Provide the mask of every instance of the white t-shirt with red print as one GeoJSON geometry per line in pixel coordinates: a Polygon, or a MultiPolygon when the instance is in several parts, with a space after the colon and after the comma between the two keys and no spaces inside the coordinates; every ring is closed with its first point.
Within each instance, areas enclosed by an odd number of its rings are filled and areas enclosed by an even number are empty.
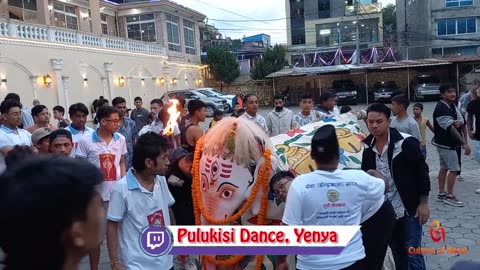
{"type": "Polygon", "coordinates": [[[116,181],[121,178],[121,170],[120,165],[121,157],[127,153],[127,149],[125,137],[118,133],[114,133],[112,140],[108,144],[99,138],[97,131],[94,131],[91,135],[87,135],[82,137],[79,142],[75,153],[75,157],[84,158],[99,168],[103,174],[104,180],[99,189],[99,191],[102,196],[104,201],[110,201],[110,193],[116,181]]]}
{"type": "Polygon", "coordinates": [[[169,190],[165,177],[161,176],[156,176],[153,192],[151,192],[142,187],[133,173],[131,168],[125,176],[117,182],[112,190],[107,216],[108,220],[120,223],[118,236],[122,263],[128,270],[159,269],[163,269],[167,270],[173,267],[173,255],[165,255],[157,257],[152,257],[146,254],[141,248],[139,242],[139,238],[141,233],[144,228],[150,225],[156,225],[167,226],[171,225],[169,211],[169,207],[173,205],[175,201],[169,190]]]}

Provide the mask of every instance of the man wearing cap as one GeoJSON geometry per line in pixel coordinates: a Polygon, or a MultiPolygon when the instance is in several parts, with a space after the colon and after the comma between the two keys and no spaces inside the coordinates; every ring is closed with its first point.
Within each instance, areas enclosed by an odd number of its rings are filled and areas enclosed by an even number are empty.
{"type": "Polygon", "coordinates": [[[72,151],[73,147],[72,135],[71,132],[65,129],[59,129],[52,132],[49,137],[50,139],[49,148],[51,153],[59,154],[61,155],[70,156],[72,151]]]}
{"type": "MultiPolygon", "coordinates": [[[[282,221],[285,225],[296,226],[309,226],[342,225],[357,226],[372,217],[384,204],[384,195],[386,187],[384,179],[377,178],[370,175],[380,176],[378,172],[372,170],[368,173],[357,170],[338,170],[339,158],[339,146],[334,125],[326,125],[319,128],[313,136],[311,144],[311,156],[317,167],[316,171],[298,176],[292,181],[287,195],[285,209],[282,221]],[[338,212],[346,213],[338,216],[338,212]]],[[[297,255],[297,269],[366,269],[364,259],[366,255],[362,240],[362,234],[358,231],[340,255],[297,255]]],[[[286,256],[279,256],[277,264],[285,265],[286,256]]]]}
{"type": "Polygon", "coordinates": [[[32,144],[37,151],[41,154],[48,154],[49,152],[49,137],[51,133],[50,129],[48,128],[38,128],[31,134],[32,144]]]}

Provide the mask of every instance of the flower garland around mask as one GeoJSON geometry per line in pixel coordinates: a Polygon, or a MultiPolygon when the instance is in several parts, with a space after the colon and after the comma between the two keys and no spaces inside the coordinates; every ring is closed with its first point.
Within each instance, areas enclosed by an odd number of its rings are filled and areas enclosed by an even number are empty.
{"type": "MultiPolygon", "coordinates": [[[[192,182],[192,193],[195,219],[196,225],[201,225],[201,215],[211,224],[220,225],[231,224],[243,215],[252,205],[260,188],[262,188],[263,194],[261,201],[260,209],[258,214],[257,225],[264,225],[266,217],[268,204],[268,196],[269,178],[271,170],[271,149],[266,149],[263,154],[265,161],[261,168],[259,170],[258,176],[251,193],[245,204],[242,207],[237,213],[229,218],[223,220],[212,217],[204,208],[200,191],[200,162],[204,139],[203,135],[197,142],[196,148],[194,154],[194,159],[192,169],[192,173],[193,177],[192,182]]],[[[228,266],[235,265],[241,262],[246,256],[232,256],[227,259],[222,260],[208,255],[204,255],[205,259],[212,264],[228,266]]],[[[263,255],[258,255],[256,259],[256,269],[261,270],[264,257],[263,255]]],[[[236,124],[233,128],[234,129],[230,130],[231,136],[234,136],[236,124]]],[[[231,144],[226,146],[232,148],[231,144]]]]}

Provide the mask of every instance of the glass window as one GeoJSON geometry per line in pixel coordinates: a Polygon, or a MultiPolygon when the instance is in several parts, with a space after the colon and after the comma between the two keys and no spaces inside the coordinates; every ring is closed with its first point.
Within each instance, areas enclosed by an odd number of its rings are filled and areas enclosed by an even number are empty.
{"type": "Polygon", "coordinates": [[[318,18],[329,18],[330,16],[330,0],[318,0],[318,18]]]}
{"type": "MultiPolygon", "coordinates": [[[[128,38],[148,42],[156,42],[156,31],[154,18],[154,14],[140,14],[142,15],[128,16],[126,17],[127,27],[127,34],[128,38]]],[[[103,30],[103,24],[102,26],[102,32],[103,30]]]]}
{"type": "Polygon", "coordinates": [[[184,28],[185,47],[185,51],[187,54],[191,54],[195,55],[196,54],[195,45],[195,36],[194,23],[190,21],[186,20],[183,20],[184,28]]]}
{"type": "MultiPolygon", "coordinates": [[[[342,44],[348,45],[349,44],[355,44],[357,39],[356,30],[357,25],[352,21],[346,21],[337,23],[316,25],[316,38],[318,47],[325,47],[338,46],[342,44]]],[[[363,19],[359,21],[359,36],[361,44],[379,42],[379,18],[363,19]]]]}
{"type": "Polygon", "coordinates": [[[456,34],[456,20],[447,20],[447,35],[451,35],[456,34]]]}
{"type": "Polygon", "coordinates": [[[108,28],[107,15],[100,14],[102,15],[100,15],[101,18],[101,22],[102,34],[107,35],[108,35],[108,28]]]}
{"type": "Polygon", "coordinates": [[[180,52],[181,50],[179,36],[179,18],[175,16],[168,14],[166,15],[167,27],[168,47],[169,50],[174,51],[180,52]]]}
{"type": "Polygon", "coordinates": [[[446,6],[447,7],[455,7],[468,6],[472,6],[473,4],[473,0],[445,0],[446,6]]]}
{"type": "Polygon", "coordinates": [[[78,30],[78,19],[76,13],[76,8],[72,6],[64,5],[65,4],[55,2],[53,6],[54,8],[53,13],[54,11],[54,17],[55,23],[54,21],[55,26],[69,29],[74,30],[78,30]]]}
{"type": "Polygon", "coordinates": [[[476,18],[467,18],[467,33],[476,33],[476,27],[477,21],[476,23],[476,18]]]}
{"type": "Polygon", "coordinates": [[[476,33],[476,18],[458,18],[456,19],[451,19],[441,20],[437,21],[437,33],[439,36],[446,35],[467,34],[470,33],[476,33]]]}
{"type": "Polygon", "coordinates": [[[441,35],[446,35],[446,21],[444,20],[442,20],[437,22],[438,32],[439,37],[441,35]]]}
{"type": "Polygon", "coordinates": [[[8,1],[8,6],[9,18],[23,21],[33,23],[38,23],[38,19],[36,1],[34,0],[10,0],[12,1],[8,1]]]}

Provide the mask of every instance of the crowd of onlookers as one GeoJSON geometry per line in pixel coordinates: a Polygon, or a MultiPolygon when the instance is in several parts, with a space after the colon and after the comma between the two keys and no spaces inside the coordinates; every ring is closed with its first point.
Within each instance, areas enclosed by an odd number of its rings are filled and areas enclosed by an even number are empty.
{"type": "MultiPolygon", "coordinates": [[[[195,264],[190,256],[165,256],[151,257],[145,254],[138,243],[142,229],[151,225],[195,225],[191,190],[192,180],[191,170],[196,143],[205,133],[199,124],[206,121],[205,103],[200,100],[192,100],[187,104],[181,96],[173,103],[154,98],[146,110],[141,97],[134,98],[135,109],[130,110],[124,97],[117,97],[109,101],[102,97],[94,101],[90,109],[83,103],[72,104],[67,110],[59,105],[52,108],[53,117],[57,122],[52,124],[50,110],[35,99],[32,110],[24,107],[16,93],[9,93],[0,105],[1,120],[0,133],[0,212],[0,224],[6,225],[0,233],[0,246],[6,254],[6,269],[76,269],[81,258],[88,253],[92,270],[98,269],[101,243],[106,236],[111,269],[184,269],[195,264]],[[25,244],[32,241],[40,248],[25,256],[25,244]],[[175,125],[171,125],[171,105],[180,113],[175,125]],[[87,126],[90,113],[95,121],[92,127],[87,126]]],[[[430,190],[429,169],[426,160],[426,129],[434,132],[433,144],[437,149],[440,160],[438,200],[456,207],[465,206],[454,194],[455,181],[459,179],[462,147],[469,156],[468,139],[476,140],[475,159],[480,162],[480,101],[477,83],[471,90],[458,101],[455,86],[445,85],[440,88],[441,98],[436,107],[431,121],[423,115],[423,104],[413,104],[413,118],[408,112],[410,102],[404,94],[394,95],[390,108],[384,104],[373,104],[364,112],[352,112],[365,121],[370,134],[363,142],[365,146],[360,170],[337,170],[340,150],[334,126],[326,125],[318,129],[311,142],[311,156],[317,166],[314,172],[298,176],[286,171],[275,174],[269,182],[272,195],[285,203],[284,225],[362,225],[362,233],[356,235],[340,255],[297,255],[297,269],[426,269],[423,255],[407,253],[408,247],[421,247],[422,226],[429,218],[428,198],[430,190]],[[324,206],[332,203],[347,214],[339,216],[330,215],[324,206]],[[387,267],[389,256],[394,262],[387,267]]],[[[348,106],[337,108],[335,94],[327,91],[322,93],[318,106],[310,94],[302,94],[299,104],[301,110],[296,113],[285,107],[284,98],[278,95],[273,98],[274,107],[265,118],[258,113],[259,104],[257,95],[242,95],[240,88],[234,99],[232,116],[257,125],[272,137],[311,123],[352,111],[348,106]]],[[[208,128],[214,127],[225,116],[216,110],[208,128]]],[[[277,269],[287,269],[285,256],[276,256],[277,269]]]]}

